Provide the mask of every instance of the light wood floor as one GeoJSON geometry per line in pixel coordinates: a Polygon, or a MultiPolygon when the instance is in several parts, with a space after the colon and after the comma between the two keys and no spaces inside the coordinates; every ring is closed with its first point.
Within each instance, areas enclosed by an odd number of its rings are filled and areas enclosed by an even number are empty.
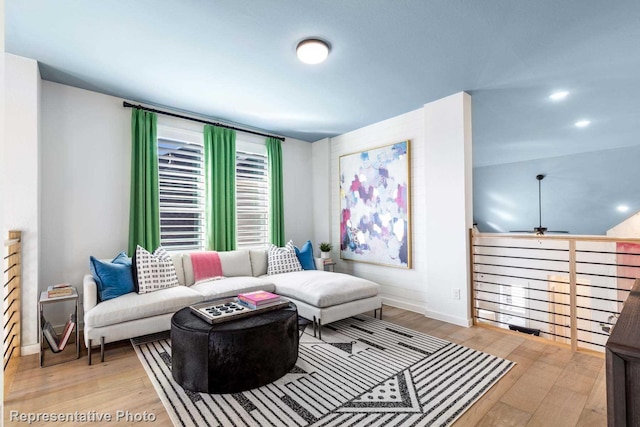
{"type": "MultiPolygon", "coordinates": [[[[412,312],[384,306],[384,320],[514,361],[516,366],[479,400],[456,422],[454,426],[606,426],[606,403],[604,358],[581,353],[573,353],[567,349],[512,333],[478,327],[464,328],[427,318],[412,312]]],[[[127,411],[131,414],[151,413],[155,416],[156,422],[112,422],[108,425],[170,426],[171,422],[129,341],[107,345],[105,364],[99,362],[99,351],[92,366],[87,366],[86,351],[81,359],[40,369],[37,355],[22,357],[13,380],[5,397],[5,426],[28,424],[10,422],[10,411],[57,413],[61,412],[108,413],[115,417],[117,411],[127,411]]],[[[79,423],[66,425],[101,425],[107,423],[79,423]]],[[[50,426],[52,423],[40,422],[30,426],[50,426]]]]}

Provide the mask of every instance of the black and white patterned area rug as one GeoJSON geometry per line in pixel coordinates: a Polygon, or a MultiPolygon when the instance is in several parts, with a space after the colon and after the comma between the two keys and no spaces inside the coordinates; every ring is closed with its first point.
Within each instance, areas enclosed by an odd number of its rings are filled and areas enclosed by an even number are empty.
{"type": "Polygon", "coordinates": [[[272,384],[244,392],[232,394],[207,394],[186,391],[173,380],[171,373],[171,339],[132,340],[136,351],[175,426],[449,426],[460,416],[510,369],[515,363],[497,357],[367,316],[357,316],[323,327],[322,341],[313,338],[311,324],[301,336],[298,362],[292,371],[272,384]]]}

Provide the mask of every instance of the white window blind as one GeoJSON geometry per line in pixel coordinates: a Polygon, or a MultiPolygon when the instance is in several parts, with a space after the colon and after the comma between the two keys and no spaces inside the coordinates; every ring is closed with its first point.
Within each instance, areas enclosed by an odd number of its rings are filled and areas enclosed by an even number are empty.
{"type": "Polygon", "coordinates": [[[237,223],[237,248],[249,248],[262,247],[269,242],[269,206],[268,165],[266,155],[237,150],[236,155],[236,201],[237,223]]]}
{"type": "Polygon", "coordinates": [[[158,141],[160,213],[160,233],[161,245],[169,250],[200,250],[205,248],[205,219],[204,212],[205,208],[204,191],[204,150],[201,133],[199,138],[190,135],[181,139],[178,131],[166,131],[163,136],[159,128],[158,141]]]}

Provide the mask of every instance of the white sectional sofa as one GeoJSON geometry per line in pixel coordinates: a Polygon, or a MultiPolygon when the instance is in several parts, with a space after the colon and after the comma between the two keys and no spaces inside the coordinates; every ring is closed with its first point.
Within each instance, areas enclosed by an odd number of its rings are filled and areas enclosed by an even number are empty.
{"type": "Polygon", "coordinates": [[[91,365],[91,349],[95,340],[100,342],[102,362],[104,358],[104,344],[138,336],[169,330],[171,317],[177,310],[195,303],[211,299],[235,296],[239,293],[260,290],[274,292],[287,298],[296,304],[300,316],[313,321],[314,335],[317,328],[321,339],[321,326],[353,315],[372,310],[381,312],[381,299],[378,294],[379,285],[368,280],[344,274],[323,271],[320,259],[316,262],[318,270],[308,270],[272,275],[267,275],[267,250],[239,250],[219,253],[224,279],[204,281],[195,283],[189,251],[172,255],[180,286],[142,294],[133,292],[99,303],[96,282],[91,274],[85,275],[83,283],[84,323],[84,338],[91,365]]]}

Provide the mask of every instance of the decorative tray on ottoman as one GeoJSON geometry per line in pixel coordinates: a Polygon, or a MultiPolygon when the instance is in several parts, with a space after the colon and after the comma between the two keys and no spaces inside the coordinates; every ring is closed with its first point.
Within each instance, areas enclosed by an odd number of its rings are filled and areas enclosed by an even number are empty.
{"type": "Polygon", "coordinates": [[[260,313],[285,307],[289,304],[289,301],[283,298],[278,301],[255,308],[252,308],[239,302],[236,297],[225,298],[208,301],[189,306],[192,312],[204,320],[212,324],[220,323],[238,319],[260,313]]]}

